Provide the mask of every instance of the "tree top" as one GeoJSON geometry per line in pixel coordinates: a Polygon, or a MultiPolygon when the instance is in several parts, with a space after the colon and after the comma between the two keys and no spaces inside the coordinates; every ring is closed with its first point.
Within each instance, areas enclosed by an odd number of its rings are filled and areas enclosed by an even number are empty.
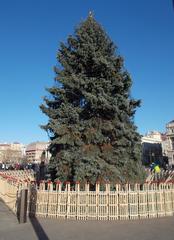
{"type": "Polygon", "coordinates": [[[88,14],[88,17],[93,18],[94,18],[94,12],[90,10],[88,14]]]}

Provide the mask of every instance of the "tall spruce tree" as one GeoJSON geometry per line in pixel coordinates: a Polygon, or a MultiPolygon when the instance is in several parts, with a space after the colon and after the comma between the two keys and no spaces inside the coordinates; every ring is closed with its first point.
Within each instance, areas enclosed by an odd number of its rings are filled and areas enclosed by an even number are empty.
{"type": "Polygon", "coordinates": [[[47,115],[49,119],[47,124],[42,126],[49,134],[51,143],[50,147],[50,151],[52,155],[50,162],[50,169],[56,173],[55,177],[62,181],[69,180],[89,181],[93,183],[99,180],[122,181],[121,182],[142,180],[144,176],[144,171],[141,162],[141,148],[140,137],[134,124],[133,119],[136,107],[140,106],[140,101],[132,99],[130,95],[130,90],[132,82],[130,76],[123,66],[123,58],[115,52],[117,48],[107,35],[100,24],[96,22],[93,16],[90,14],[87,19],[76,28],[74,35],[69,36],[66,43],[61,43],[60,48],[57,55],[57,59],[61,66],[55,68],[56,77],[54,86],[48,89],[49,97],[44,98],[45,103],[40,106],[42,111],[47,115]]]}

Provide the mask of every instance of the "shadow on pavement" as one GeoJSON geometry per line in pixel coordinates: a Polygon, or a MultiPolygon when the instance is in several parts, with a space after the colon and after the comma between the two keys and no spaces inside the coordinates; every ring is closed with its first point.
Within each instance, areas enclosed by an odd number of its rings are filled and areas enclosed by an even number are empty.
{"type": "Polygon", "coordinates": [[[35,215],[36,211],[37,194],[36,186],[35,188],[34,184],[32,188],[31,186],[30,192],[29,207],[29,214],[28,212],[29,219],[36,234],[39,240],[49,240],[49,239],[46,233],[35,215]]]}
{"type": "Polygon", "coordinates": [[[49,240],[48,236],[47,235],[41,225],[36,217],[29,217],[30,221],[37,236],[39,240],[49,240]]]}

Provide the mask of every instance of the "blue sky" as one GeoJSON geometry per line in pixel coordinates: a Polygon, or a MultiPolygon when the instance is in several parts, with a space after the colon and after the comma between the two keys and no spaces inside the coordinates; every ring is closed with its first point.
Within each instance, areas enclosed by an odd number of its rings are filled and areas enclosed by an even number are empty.
{"type": "Polygon", "coordinates": [[[9,142],[18,141],[26,144],[38,140],[48,140],[46,132],[40,129],[39,125],[46,123],[46,118],[39,109],[43,96],[47,95],[45,88],[53,85],[54,81],[54,76],[53,67],[56,63],[56,53],[59,47],[60,41],[66,41],[67,35],[74,33],[74,28],[79,22],[87,17],[89,10],[94,11],[96,20],[102,24],[108,34],[118,47],[119,53],[125,58],[125,65],[133,80],[132,94],[133,98],[142,99],[142,106],[137,111],[135,117],[135,122],[138,127],[139,132],[143,134],[150,130],[157,130],[164,132],[166,123],[174,119],[173,101],[174,89],[174,83],[173,79],[174,73],[174,11],[171,0],[76,0],[73,1],[69,0],[60,1],[52,0],[0,0],[0,78],[1,82],[0,105],[0,142],[9,142]]]}

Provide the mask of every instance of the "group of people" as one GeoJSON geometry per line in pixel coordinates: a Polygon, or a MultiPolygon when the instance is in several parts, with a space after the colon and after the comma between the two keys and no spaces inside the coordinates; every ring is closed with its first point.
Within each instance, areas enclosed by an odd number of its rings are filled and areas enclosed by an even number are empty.
{"type": "Polygon", "coordinates": [[[40,180],[44,180],[46,176],[47,171],[47,167],[43,161],[39,163],[34,162],[30,163],[21,163],[23,164],[17,163],[3,163],[5,162],[0,163],[0,170],[6,171],[11,170],[33,170],[35,174],[35,176],[38,181],[40,180]]]}
{"type": "Polygon", "coordinates": [[[29,169],[33,169],[33,164],[29,163],[26,164],[22,163],[24,164],[16,163],[6,163],[2,162],[1,164],[0,162],[0,170],[22,170],[29,169]]]}

